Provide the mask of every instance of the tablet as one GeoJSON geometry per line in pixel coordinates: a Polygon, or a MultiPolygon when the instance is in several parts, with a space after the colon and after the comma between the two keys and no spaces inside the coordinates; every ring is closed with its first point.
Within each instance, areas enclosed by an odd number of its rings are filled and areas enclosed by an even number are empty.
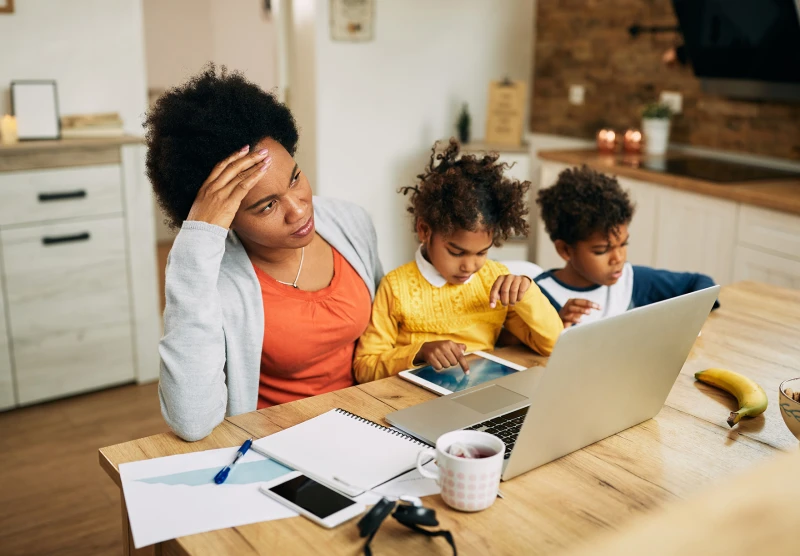
{"type": "Polygon", "coordinates": [[[460,366],[449,367],[438,371],[429,366],[406,370],[399,373],[400,377],[437,394],[445,395],[464,390],[497,378],[525,370],[525,367],[481,351],[478,351],[465,355],[470,367],[470,373],[466,376],[460,366]]]}

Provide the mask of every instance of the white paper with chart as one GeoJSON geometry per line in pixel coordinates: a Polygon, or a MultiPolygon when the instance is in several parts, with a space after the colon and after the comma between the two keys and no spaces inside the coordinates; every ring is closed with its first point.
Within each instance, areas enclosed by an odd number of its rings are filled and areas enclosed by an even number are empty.
{"type": "Polygon", "coordinates": [[[158,458],[120,465],[120,475],[135,547],[138,548],[182,536],[228,527],[295,516],[295,512],[261,494],[258,489],[259,485],[290,472],[288,468],[251,450],[242,457],[230,473],[225,483],[218,485],[212,480],[220,469],[231,462],[239,447],[227,448],[158,458]]]}

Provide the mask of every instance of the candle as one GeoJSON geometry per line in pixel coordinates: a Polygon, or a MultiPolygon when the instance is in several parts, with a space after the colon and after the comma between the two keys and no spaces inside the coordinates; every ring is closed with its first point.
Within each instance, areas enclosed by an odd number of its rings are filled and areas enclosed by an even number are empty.
{"type": "Polygon", "coordinates": [[[15,117],[10,115],[4,115],[0,121],[0,142],[4,145],[10,145],[18,142],[17,125],[15,117]]]}
{"type": "Polygon", "coordinates": [[[643,135],[638,129],[628,129],[624,135],[624,150],[629,153],[636,154],[640,153],[642,149],[643,135]]]}
{"type": "Polygon", "coordinates": [[[600,152],[605,152],[609,153],[614,152],[616,145],[616,132],[610,129],[602,129],[598,131],[596,140],[597,142],[597,147],[600,152]]]}

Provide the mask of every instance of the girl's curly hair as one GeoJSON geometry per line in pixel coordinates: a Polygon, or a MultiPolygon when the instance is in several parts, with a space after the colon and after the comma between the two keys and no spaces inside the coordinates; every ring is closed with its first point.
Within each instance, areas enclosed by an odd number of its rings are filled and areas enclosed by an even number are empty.
{"type": "Polygon", "coordinates": [[[483,156],[465,155],[459,157],[460,148],[456,140],[451,138],[447,147],[443,152],[436,154],[436,144],[432,149],[430,161],[423,174],[416,176],[420,180],[418,185],[399,189],[405,195],[411,192],[410,205],[407,210],[415,217],[415,222],[421,218],[434,232],[449,235],[460,229],[475,231],[484,228],[492,233],[494,246],[499,246],[512,235],[527,235],[530,227],[525,217],[528,213],[526,198],[531,182],[511,179],[503,175],[510,165],[498,162],[499,154],[491,153],[483,156]]]}
{"type": "Polygon", "coordinates": [[[201,186],[217,163],[246,145],[254,146],[263,139],[269,137],[281,144],[293,156],[298,140],[298,130],[291,112],[271,94],[266,92],[237,72],[228,72],[223,65],[218,72],[214,64],[208,63],[200,73],[190,78],[187,82],[164,93],[147,113],[145,122],[147,150],[146,169],[158,201],[174,227],[179,227],[186,218],[201,186]]]}
{"type": "Polygon", "coordinates": [[[562,240],[569,245],[586,240],[594,233],[599,232],[608,237],[622,225],[630,223],[635,210],[627,192],[622,189],[616,178],[593,170],[584,165],[580,168],[569,168],[560,173],[555,185],[539,190],[536,201],[541,209],[541,217],[551,241],[562,240]]]}

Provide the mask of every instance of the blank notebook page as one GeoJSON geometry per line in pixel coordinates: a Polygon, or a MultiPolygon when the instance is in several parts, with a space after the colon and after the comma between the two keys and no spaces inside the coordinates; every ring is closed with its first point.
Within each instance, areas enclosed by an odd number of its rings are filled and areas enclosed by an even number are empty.
{"type": "Polygon", "coordinates": [[[364,489],[371,489],[416,467],[417,454],[428,446],[415,439],[341,409],[335,409],[294,426],[255,441],[252,446],[256,451],[354,496],[364,489]],[[349,489],[334,477],[354,487],[349,489]]]}

